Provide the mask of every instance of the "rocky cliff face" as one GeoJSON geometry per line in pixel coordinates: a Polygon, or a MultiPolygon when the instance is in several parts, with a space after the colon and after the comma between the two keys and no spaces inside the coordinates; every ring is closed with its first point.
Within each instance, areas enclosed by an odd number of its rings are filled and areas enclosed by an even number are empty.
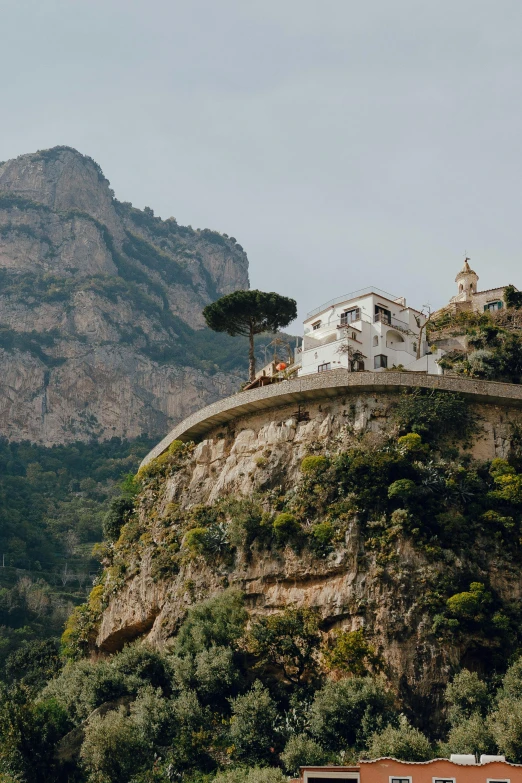
{"type": "Polygon", "coordinates": [[[235,240],[216,232],[179,226],[174,218],[159,220],[150,209],[141,211],[117,201],[96,162],[70,148],[60,147],[0,163],[0,433],[12,439],[28,439],[48,445],[79,439],[136,436],[143,433],[163,434],[170,425],[195,409],[238,388],[238,362],[234,374],[220,372],[215,348],[229,356],[232,348],[218,336],[205,334],[201,312],[204,305],[221,295],[249,286],[247,256],[235,240]]]}
{"type": "MultiPolygon", "coordinates": [[[[473,506],[468,520],[465,509],[477,502],[477,483],[463,500],[443,493],[464,479],[465,467],[458,467],[457,451],[444,460],[424,447],[408,457],[396,447],[398,427],[394,412],[401,397],[396,393],[360,393],[253,414],[217,428],[197,446],[174,444],[180,451],[163,455],[142,470],[143,489],[133,518],[107,556],[104,588],[107,604],[98,622],[96,646],[111,653],[138,636],[162,646],[170,641],[190,605],[233,584],[243,590],[252,615],[281,611],[290,606],[310,606],[320,611],[324,632],[362,629],[382,657],[388,674],[411,702],[435,694],[460,663],[479,667],[503,645],[492,629],[483,637],[479,626],[460,624],[447,616],[446,599],[476,580],[485,583],[506,606],[520,601],[522,580],[515,556],[498,532],[484,530],[471,520],[483,513],[473,506]],[[267,528],[279,511],[290,511],[302,525],[296,539],[287,543],[266,543],[267,528]],[[410,479],[400,479],[395,489],[404,508],[391,513],[373,497],[387,498],[387,483],[401,475],[415,476],[416,489],[410,479]],[[190,547],[187,531],[195,528],[214,545],[213,555],[190,547]],[[324,549],[316,546],[316,531],[329,531],[333,539],[324,549]],[[314,456],[305,473],[304,457],[314,456]],[[421,507],[411,498],[424,496],[421,507]]],[[[522,423],[519,409],[474,404],[473,413],[479,423],[462,465],[480,464],[493,458],[506,459],[512,451],[512,440],[522,423]]]]}

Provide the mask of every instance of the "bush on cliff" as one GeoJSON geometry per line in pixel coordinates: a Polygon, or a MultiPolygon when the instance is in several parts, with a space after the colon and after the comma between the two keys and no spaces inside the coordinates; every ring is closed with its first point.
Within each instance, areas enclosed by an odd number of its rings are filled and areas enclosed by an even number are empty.
{"type": "Polygon", "coordinates": [[[213,645],[236,647],[243,634],[248,615],[244,606],[242,593],[238,590],[231,588],[216,596],[201,602],[190,608],[186,618],[176,638],[175,651],[181,656],[191,653],[195,654],[209,648],[213,645]]]}
{"type": "Polygon", "coordinates": [[[310,709],[309,720],[310,733],[326,750],[337,751],[349,748],[355,748],[362,751],[371,735],[386,725],[396,716],[395,697],[382,680],[368,677],[354,677],[336,682],[329,681],[316,693],[310,709]]]}
{"type": "Polygon", "coordinates": [[[279,712],[276,704],[271,697],[268,690],[258,679],[246,694],[239,696],[231,703],[232,715],[229,732],[230,741],[233,748],[232,754],[234,759],[251,764],[256,763],[269,763],[275,761],[281,744],[281,733],[279,729],[279,712]]]}
{"type": "Polygon", "coordinates": [[[433,444],[439,444],[449,440],[459,440],[466,441],[476,426],[475,418],[466,400],[460,395],[455,393],[435,390],[427,390],[419,388],[404,393],[401,397],[394,414],[397,422],[402,431],[419,434],[427,442],[433,444]]]}
{"type": "Polygon", "coordinates": [[[284,512],[275,517],[273,524],[273,529],[277,543],[281,546],[296,540],[301,530],[300,524],[292,513],[284,512]]]}
{"type": "Polygon", "coordinates": [[[296,683],[313,676],[317,669],[317,652],[320,639],[319,628],[319,615],[317,611],[306,608],[290,608],[280,613],[273,614],[253,622],[247,636],[247,644],[249,652],[256,656],[260,665],[278,667],[289,681],[296,683]]]}
{"type": "Polygon", "coordinates": [[[311,766],[324,765],[329,760],[328,753],[323,749],[319,743],[304,733],[291,736],[281,754],[281,759],[285,769],[289,775],[299,776],[299,766],[311,766]]]}
{"type": "Polygon", "coordinates": [[[373,759],[383,757],[390,757],[402,760],[415,761],[425,761],[434,757],[433,747],[428,738],[420,731],[412,726],[404,715],[400,715],[397,725],[389,724],[382,731],[375,733],[370,737],[366,756],[373,759]]]}

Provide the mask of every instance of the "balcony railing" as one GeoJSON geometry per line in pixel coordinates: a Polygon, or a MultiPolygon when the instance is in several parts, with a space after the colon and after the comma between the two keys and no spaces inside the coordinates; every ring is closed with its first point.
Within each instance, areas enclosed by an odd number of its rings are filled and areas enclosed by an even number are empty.
{"type": "Polygon", "coordinates": [[[408,324],[385,313],[380,312],[374,315],[374,322],[380,322],[384,324],[388,325],[396,329],[405,333],[410,333],[410,328],[408,324]]]}
{"type": "Polygon", "coordinates": [[[399,304],[405,305],[405,301],[400,297],[398,297],[393,294],[384,291],[376,287],[367,287],[336,298],[329,301],[307,313],[307,319],[329,308],[330,307],[353,299],[360,298],[369,294],[373,293],[379,296],[382,296],[389,301],[399,304]]]}

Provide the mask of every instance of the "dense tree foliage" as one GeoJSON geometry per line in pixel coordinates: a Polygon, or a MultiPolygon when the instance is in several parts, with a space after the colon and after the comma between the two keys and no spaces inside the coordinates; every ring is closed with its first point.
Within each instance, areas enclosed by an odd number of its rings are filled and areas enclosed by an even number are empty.
{"type": "Polygon", "coordinates": [[[253,380],[255,376],[255,335],[267,332],[274,332],[286,326],[297,317],[297,306],[295,300],[272,292],[268,293],[257,290],[240,290],[224,296],[204,308],[203,313],[207,325],[216,332],[224,332],[231,336],[243,335],[249,338],[249,381],[253,380]]]}
{"type": "Polygon", "coordinates": [[[39,645],[38,640],[60,636],[65,621],[74,606],[83,600],[99,567],[99,562],[90,555],[94,544],[101,540],[103,519],[110,499],[118,494],[121,478],[135,469],[152,442],[144,438],[131,442],[114,439],[101,443],[78,443],[48,448],[28,443],[11,443],[0,439],[0,680],[4,673],[4,662],[11,653],[19,649],[19,653],[8,661],[9,679],[16,676],[16,670],[25,671],[25,679],[32,680],[33,663],[52,649],[39,645]]]}

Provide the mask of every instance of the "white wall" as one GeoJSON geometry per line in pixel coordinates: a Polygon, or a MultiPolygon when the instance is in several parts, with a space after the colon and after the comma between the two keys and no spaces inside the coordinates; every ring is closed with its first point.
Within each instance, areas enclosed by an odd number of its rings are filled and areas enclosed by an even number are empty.
{"type": "Polygon", "coordinates": [[[407,366],[416,360],[416,350],[414,344],[418,340],[419,328],[415,317],[417,313],[399,303],[394,302],[376,294],[369,294],[359,298],[339,303],[304,321],[304,343],[300,375],[316,373],[319,365],[330,363],[332,369],[349,367],[348,355],[340,350],[342,346],[348,345],[355,351],[360,351],[364,356],[365,370],[374,370],[375,355],[382,354],[387,356],[389,368],[395,365],[407,366]],[[339,328],[342,312],[357,307],[360,311],[360,319],[344,328],[339,328]],[[392,325],[374,320],[375,306],[382,306],[390,310],[392,325]],[[312,325],[320,321],[320,327],[314,330],[312,325]],[[356,340],[351,339],[352,332],[356,335],[356,340]]]}

